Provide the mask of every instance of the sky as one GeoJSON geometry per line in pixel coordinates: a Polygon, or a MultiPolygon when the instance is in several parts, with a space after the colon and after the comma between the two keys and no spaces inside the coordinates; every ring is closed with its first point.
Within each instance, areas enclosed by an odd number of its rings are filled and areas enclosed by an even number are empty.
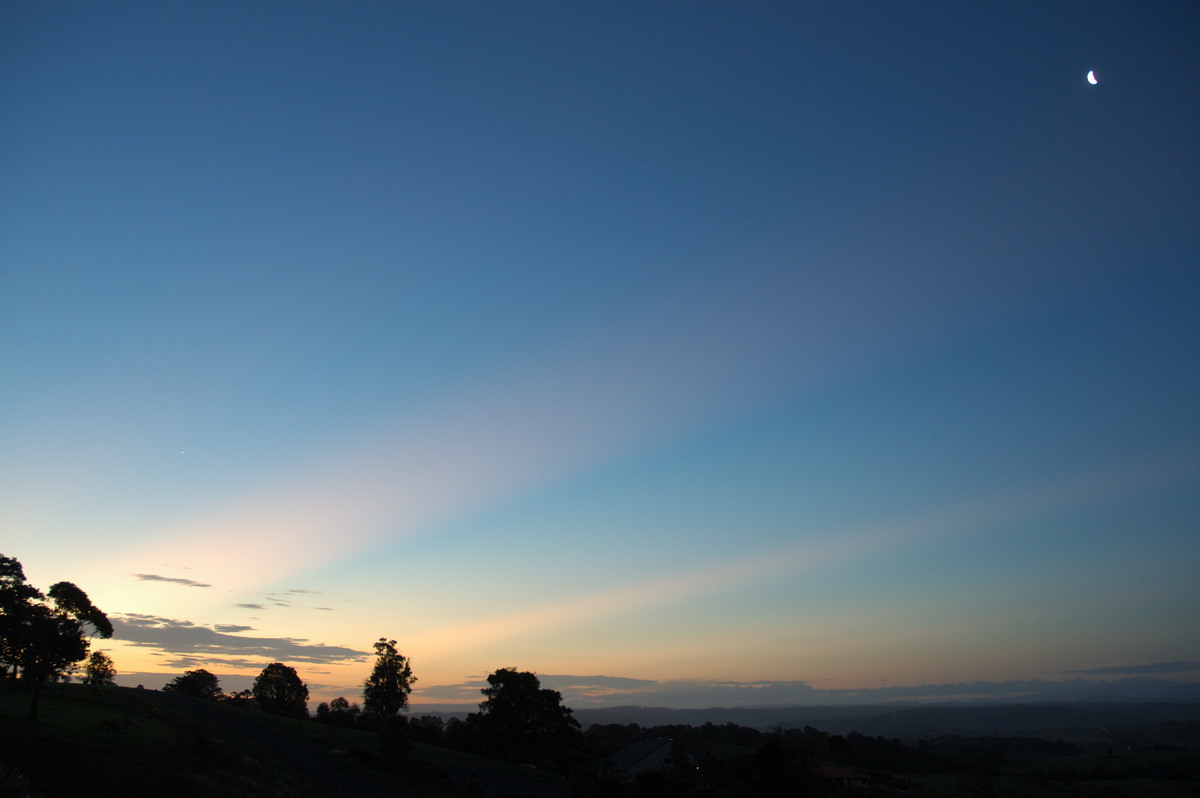
{"type": "Polygon", "coordinates": [[[1136,676],[1200,681],[1200,313],[1200,7],[1194,3],[1024,2],[73,2],[13,0],[0,7],[0,552],[20,559],[32,584],[74,581],[115,621],[117,637],[103,643],[125,682],[154,687],[199,666],[239,689],[272,660],[294,665],[316,698],[358,697],[376,639],[395,639],[418,676],[413,703],[476,702],[482,677],[504,666],[551,675],[570,703],[806,702],[826,691],[1136,676]]]}

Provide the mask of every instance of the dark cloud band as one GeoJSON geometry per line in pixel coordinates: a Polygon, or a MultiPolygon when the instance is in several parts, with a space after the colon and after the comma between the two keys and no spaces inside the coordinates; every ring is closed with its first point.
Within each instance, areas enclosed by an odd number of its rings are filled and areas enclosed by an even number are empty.
{"type": "Polygon", "coordinates": [[[368,654],[347,647],[308,643],[305,639],[285,638],[247,637],[232,632],[248,631],[250,627],[229,625],[203,626],[186,621],[141,614],[126,614],[113,618],[116,637],[138,646],[158,649],[177,658],[203,657],[215,659],[257,657],[269,661],[308,663],[335,663],[363,660],[368,654]]]}
{"type": "Polygon", "coordinates": [[[1135,675],[1187,673],[1194,671],[1200,671],[1200,661],[1173,661],[1175,662],[1154,663],[1128,666],[1100,667],[1087,669],[1063,671],[1064,674],[1081,675],[1135,675]]]}

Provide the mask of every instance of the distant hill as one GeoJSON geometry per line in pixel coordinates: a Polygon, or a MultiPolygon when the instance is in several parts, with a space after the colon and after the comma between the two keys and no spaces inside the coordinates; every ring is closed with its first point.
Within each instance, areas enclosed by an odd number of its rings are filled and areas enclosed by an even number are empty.
{"type": "MultiPolygon", "coordinates": [[[[635,703],[637,698],[613,707],[568,703],[584,729],[593,724],[692,725],[731,723],[761,730],[812,726],[826,732],[844,734],[852,731],[879,736],[915,737],[951,734],[1033,733],[1042,729],[1100,725],[1121,725],[1195,719],[1200,700],[1200,684],[1147,677],[1128,677],[1112,680],[1075,679],[1062,681],[985,682],[851,690],[814,690],[821,700],[808,704],[784,703],[747,706],[713,706],[701,708],[675,708],[635,703]]],[[[411,714],[461,718],[478,709],[476,704],[416,704],[411,705],[411,714]]]]}
{"type": "Polygon", "coordinates": [[[988,734],[1034,734],[1046,731],[1155,724],[1176,721],[1200,722],[1200,703],[1088,702],[1059,702],[1053,703],[921,706],[899,708],[887,705],[681,709],[642,707],[621,707],[577,710],[574,715],[585,728],[593,724],[638,724],[642,726],[723,724],[730,723],[763,730],[809,726],[828,733],[843,734],[854,732],[870,736],[909,738],[934,737],[947,734],[983,735],[988,734]]]}
{"type": "MultiPolygon", "coordinates": [[[[652,682],[602,676],[545,676],[542,682],[562,692],[566,705],[580,712],[607,712],[617,707],[627,716],[629,707],[664,707],[695,710],[712,715],[714,708],[841,707],[835,714],[853,711],[852,707],[870,706],[896,709],[922,706],[1024,704],[1068,702],[1200,703],[1200,683],[1142,675],[1124,676],[1109,679],[1087,678],[984,681],[895,686],[855,689],[813,688],[800,682],[744,683],[713,683],[701,681],[652,682]]],[[[411,707],[413,713],[463,717],[477,710],[477,703],[455,704],[426,703],[417,695],[411,707]]]]}

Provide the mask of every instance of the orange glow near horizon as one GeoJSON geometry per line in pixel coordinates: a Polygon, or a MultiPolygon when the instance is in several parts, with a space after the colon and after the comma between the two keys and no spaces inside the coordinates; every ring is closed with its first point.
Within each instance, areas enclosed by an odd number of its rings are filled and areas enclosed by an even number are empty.
{"type": "Polygon", "coordinates": [[[991,496],[912,517],[832,532],[817,540],[796,543],[729,562],[723,562],[614,589],[576,597],[548,607],[538,607],[470,622],[412,638],[412,644],[418,649],[454,652],[486,647],[497,641],[530,636],[554,628],[727,590],[789,574],[798,574],[833,567],[853,558],[877,554],[956,533],[968,534],[981,528],[1055,509],[1095,501],[1101,497],[1145,488],[1171,476],[1178,476],[1179,462],[1172,460],[1144,467],[1099,470],[1053,483],[991,496]]]}
{"type": "MultiPolygon", "coordinates": [[[[843,567],[848,562],[927,542],[946,535],[968,534],[1013,519],[1095,501],[1111,494],[1140,490],[1180,476],[1180,462],[1170,459],[1149,466],[1095,471],[1076,477],[990,496],[910,517],[834,531],[821,537],[607,589],[570,597],[556,603],[462,621],[432,629],[411,628],[401,641],[401,652],[413,657],[421,682],[417,688],[460,682],[464,672],[480,674],[510,662],[491,662],[502,651],[526,651],[554,662],[556,671],[572,667],[595,671],[599,663],[575,663],[571,653],[547,648],[540,639],[557,630],[662,607],[781,578],[843,567]]],[[[853,666],[861,657],[854,652],[865,644],[846,637],[836,626],[808,625],[804,647],[786,656],[787,644],[745,629],[745,647],[764,647],[774,659],[807,663],[806,674],[793,674],[789,679],[809,675],[815,686],[852,687],[871,670],[853,666]]],[[[877,612],[863,619],[875,645],[891,646],[898,667],[891,681],[930,682],[934,671],[951,679],[969,663],[950,660],[935,668],[900,643],[887,644],[887,629],[877,612]]],[[[693,671],[683,666],[712,660],[706,653],[712,642],[699,640],[687,651],[658,646],[652,656],[661,666],[644,657],[645,671],[630,675],[655,679],[673,672],[681,678],[730,678],[732,674],[711,672],[711,664],[693,671]]],[[[347,623],[345,615],[306,616],[305,637],[351,635],[357,648],[366,649],[386,624],[369,611],[347,623]]],[[[369,661],[297,666],[309,681],[326,686],[319,690],[324,699],[354,692],[369,670],[369,661]]],[[[178,672],[184,669],[163,666],[164,652],[115,640],[96,647],[119,652],[118,670],[126,672],[178,672]]],[[[189,588],[162,588],[162,596],[185,595],[195,608],[194,596],[203,595],[207,603],[229,602],[227,590],[206,594],[178,593],[189,588]]],[[[211,661],[212,669],[253,677],[257,668],[225,666],[218,656],[211,661]]],[[[278,616],[257,632],[279,635],[278,616]]],[[[974,673],[987,663],[971,661],[974,673]]],[[[764,678],[762,672],[746,678],[764,678]]],[[[287,635],[300,636],[294,628],[287,635]]]]}

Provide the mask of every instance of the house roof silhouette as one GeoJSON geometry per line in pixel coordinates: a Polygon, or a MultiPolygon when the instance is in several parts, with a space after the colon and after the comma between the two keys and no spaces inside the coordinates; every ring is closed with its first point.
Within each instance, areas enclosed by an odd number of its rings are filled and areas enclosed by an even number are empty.
{"type": "Polygon", "coordinates": [[[671,750],[671,740],[666,738],[653,738],[632,743],[624,747],[608,758],[613,769],[620,771],[632,776],[644,770],[660,768],[667,766],[671,750]]]}

